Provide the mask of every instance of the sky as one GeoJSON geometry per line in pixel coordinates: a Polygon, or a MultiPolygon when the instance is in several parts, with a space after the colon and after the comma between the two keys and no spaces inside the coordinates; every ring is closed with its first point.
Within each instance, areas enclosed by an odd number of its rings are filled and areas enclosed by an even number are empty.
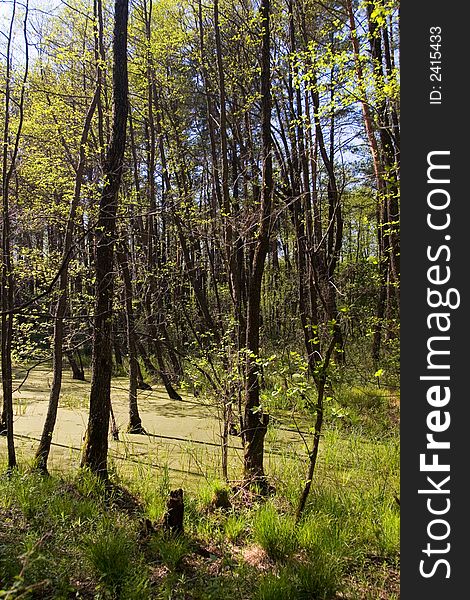
{"type": "MultiPolygon", "coordinates": [[[[27,26],[30,58],[35,56],[35,46],[37,26],[41,20],[43,13],[51,14],[61,4],[61,0],[29,0],[28,27],[27,26]]],[[[12,45],[13,65],[23,62],[25,50],[24,46],[23,25],[23,19],[25,12],[26,0],[17,0],[16,5],[15,17],[15,22],[13,30],[13,41],[12,45]]],[[[4,63],[13,6],[13,0],[0,0],[0,61],[4,63]]]]}

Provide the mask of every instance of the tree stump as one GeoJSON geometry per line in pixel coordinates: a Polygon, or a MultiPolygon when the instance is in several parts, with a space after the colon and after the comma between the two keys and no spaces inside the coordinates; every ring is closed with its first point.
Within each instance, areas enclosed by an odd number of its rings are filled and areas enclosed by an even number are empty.
{"type": "Polygon", "coordinates": [[[217,489],[214,493],[211,503],[212,508],[215,509],[230,510],[232,507],[229,497],[229,490],[222,488],[224,489],[217,489]]]}
{"type": "Polygon", "coordinates": [[[176,490],[170,491],[170,497],[167,503],[167,510],[163,518],[163,528],[168,531],[174,534],[183,534],[183,528],[184,507],[183,492],[181,488],[176,490]]]}

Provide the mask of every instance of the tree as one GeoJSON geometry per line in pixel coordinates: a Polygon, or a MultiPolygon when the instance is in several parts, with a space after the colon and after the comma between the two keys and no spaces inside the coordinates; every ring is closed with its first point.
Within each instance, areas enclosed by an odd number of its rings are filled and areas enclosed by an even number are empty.
{"type": "Polygon", "coordinates": [[[392,304],[391,296],[395,296],[399,304],[399,275],[400,271],[398,182],[399,170],[399,129],[397,109],[393,100],[384,94],[384,85],[394,86],[395,75],[393,71],[389,38],[386,26],[378,26],[375,13],[383,17],[385,10],[383,2],[369,3],[366,10],[369,33],[369,44],[372,61],[373,80],[378,103],[375,112],[377,116],[374,120],[367,91],[367,82],[363,66],[364,61],[361,52],[352,1],[346,2],[359,93],[365,128],[373,165],[377,194],[377,231],[378,237],[380,292],[378,296],[372,351],[372,355],[376,365],[380,359],[383,322],[386,311],[386,305],[392,304]],[[385,60],[387,76],[383,73],[385,60]],[[382,39],[385,50],[382,49],[382,39]]]}
{"type": "MultiPolygon", "coordinates": [[[[138,0],[129,6],[129,92],[125,91],[122,31],[104,18],[106,7],[98,0],[57,6],[54,19],[45,12],[35,35],[38,49],[24,91],[24,122],[16,160],[6,192],[9,234],[4,236],[4,324],[16,331],[2,357],[54,362],[49,411],[37,453],[38,465],[45,471],[61,393],[63,358],[83,377],[92,360],[91,407],[83,463],[106,477],[111,371],[129,367],[130,429],[142,433],[136,390],[144,384],[139,359],[150,377],[163,383],[170,399],[181,400],[179,385],[193,384],[195,395],[211,396],[219,418],[223,477],[230,478],[229,431],[239,434],[244,444],[244,479],[265,485],[264,445],[268,422],[270,380],[262,372],[281,342],[286,351],[302,349],[308,360],[309,379],[319,388],[321,367],[334,331],[333,366],[344,361],[346,347],[353,362],[359,349],[366,378],[373,367],[371,355],[383,357],[392,343],[377,347],[372,338],[391,341],[397,302],[398,242],[399,137],[393,44],[397,34],[392,3],[374,2],[364,6],[340,2],[225,0],[197,1],[188,6],[183,0],[138,0]],[[379,211],[375,222],[374,194],[379,211]]],[[[7,114],[7,172],[12,163],[23,70],[10,73],[10,110],[7,114]]],[[[8,364],[4,367],[6,391],[4,408],[8,408],[8,364]]],[[[116,18],[122,16],[122,3],[116,3],[116,18]]]]}
{"type": "Polygon", "coordinates": [[[104,479],[108,477],[107,466],[108,434],[111,405],[110,390],[112,370],[112,350],[111,346],[114,284],[114,248],[116,239],[116,218],[126,139],[128,107],[127,31],[128,17],[128,0],[116,0],[114,14],[113,51],[113,121],[111,138],[105,161],[103,172],[104,183],[100,198],[98,220],[96,230],[96,280],[92,370],[89,417],[84,451],[81,464],[104,479]]]}
{"type": "Polygon", "coordinates": [[[12,353],[13,325],[14,280],[11,247],[10,193],[10,183],[16,167],[24,116],[25,91],[29,65],[27,26],[29,4],[26,0],[23,24],[23,32],[25,48],[25,60],[24,73],[19,92],[18,111],[18,120],[16,131],[12,134],[10,130],[10,123],[13,100],[12,95],[12,76],[11,69],[13,29],[15,21],[17,2],[13,0],[13,4],[7,41],[5,83],[4,120],[2,143],[2,237],[1,298],[2,313],[1,318],[1,356],[3,399],[2,421],[0,429],[6,429],[8,453],[8,470],[16,468],[16,456],[14,443],[13,424],[12,353]],[[9,146],[12,142],[11,154],[9,146]]]}
{"type": "Polygon", "coordinates": [[[64,320],[67,308],[67,299],[69,263],[71,257],[76,215],[80,199],[86,159],[85,150],[93,116],[98,100],[99,88],[97,87],[86,115],[80,142],[78,162],[76,168],[74,192],[70,205],[70,210],[66,227],[62,257],[62,268],[60,273],[58,290],[59,296],[56,304],[53,337],[53,354],[52,358],[53,368],[53,377],[47,413],[39,446],[36,452],[36,464],[39,471],[47,472],[47,465],[57,414],[62,381],[64,332],[64,320]]]}
{"type": "Polygon", "coordinates": [[[243,429],[244,437],[244,470],[246,478],[265,486],[265,476],[263,463],[264,451],[264,441],[269,417],[260,410],[260,389],[258,360],[260,349],[260,314],[262,282],[266,258],[269,248],[271,229],[273,186],[273,171],[271,125],[272,114],[270,51],[270,0],[262,0],[260,9],[262,21],[261,80],[261,117],[262,139],[262,176],[261,199],[253,260],[248,277],[248,298],[246,324],[246,362],[245,405],[243,429]]]}
{"type": "Polygon", "coordinates": [[[137,395],[139,374],[139,366],[138,359],[135,327],[136,323],[134,313],[133,302],[134,298],[132,282],[129,266],[129,255],[124,241],[121,241],[116,253],[118,262],[121,270],[124,287],[124,295],[126,315],[126,323],[128,347],[129,367],[129,417],[128,432],[138,434],[146,434],[145,430],[142,425],[138,407],[137,395]]]}

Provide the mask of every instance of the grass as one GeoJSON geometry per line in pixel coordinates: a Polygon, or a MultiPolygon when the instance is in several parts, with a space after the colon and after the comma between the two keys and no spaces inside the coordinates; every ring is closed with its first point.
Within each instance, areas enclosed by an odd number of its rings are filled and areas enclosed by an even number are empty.
{"type": "Polygon", "coordinates": [[[276,509],[270,501],[261,506],[254,516],[253,521],[253,535],[254,539],[266,552],[269,557],[274,560],[284,560],[293,554],[297,546],[297,537],[294,520],[292,515],[283,515],[276,509]]]}
{"type": "Polygon", "coordinates": [[[333,412],[336,408],[336,414],[340,417],[335,421],[347,431],[362,432],[369,436],[380,438],[390,435],[394,435],[399,419],[398,403],[394,393],[388,389],[370,385],[364,386],[347,385],[342,384],[335,391],[335,400],[333,412]]]}
{"type": "Polygon", "coordinates": [[[96,589],[106,597],[117,598],[122,598],[127,600],[143,598],[149,595],[149,583],[147,569],[138,549],[136,537],[128,527],[121,525],[116,526],[115,519],[104,519],[100,523],[100,529],[91,533],[83,539],[83,553],[94,573],[97,581],[96,589]]]}
{"type": "Polygon", "coordinates": [[[85,394],[80,395],[76,393],[67,393],[61,395],[61,407],[71,409],[82,409],[87,408],[89,401],[89,396],[85,394]]]}
{"type": "Polygon", "coordinates": [[[319,563],[290,563],[282,568],[278,573],[271,573],[262,578],[258,589],[255,596],[255,600],[310,600],[313,598],[321,600],[333,597],[338,589],[339,580],[336,573],[329,568],[319,563]]]}
{"type": "MultiPolygon", "coordinates": [[[[141,509],[131,511],[105,492],[102,483],[86,472],[73,476],[47,478],[25,471],[0,480],[0,590],[22,590],[41,583],[39,598],[157,598],[208,600],[227,600],[235,594],[242,600],[332,599],[340,591],[348,598],[377,598],[380,586],[383,599],[397,597],[398,547],[399,518],[397,505],[392,496],[393,451],[363,443],[361,463],[377,454],[390,460],[383,467],[382,479],[368,469],[355,465],[355,481],[342,481],[340,472],[332,473],[328,462],[322,465],[303,518],[297,526],[294,520],[298,476],[306,466],[300,461],[292,472],[285,467],[293,461],[278,462],[286,484],[267,502],[230,492],[232,508],[227,510],[211,509],[211,497],[221,484],[212,479],[185,492],[185,535],[176,538],[165,534],[160,526],[168,491],[175,485],[166,469],[158,474],[140,464],[123,480],[115,473],[116,482],[126,487],[139,501],[141,509]],[[155,530],[142,534],[142,521],[149,518],[155,530]]],[[[329,440],[348,450],[348,446],[336,431],[329,440]]],[[[341,453],[337,447],[328,460],[341,453]]]]}
{"type": "Polygon", "coordinates": [[[243,537],[246,533],[248,528],[248,518],[244,514],[240,514],[232,513],[227,518],[224,524],[224,533],[226,538],[230,543],[235,544],[239,542],[243,537]]]}
{"type": "Polygon", "coordinates": [[[168,535],[167,533],[161,531],[156,533],[151,539],[149,545],[149,550],[154,557],[159,558],[164,565],[171,571],[177,571],[181,565],[183,560],[190,552],[190,544],[187,538],[183,535],[177,536],[168,535]]]}
{"type": "MultiPolygon", "coordinates": [[[[266,500],[237,487],[232,488],[218,479],[217,463],[204,447],[193,445],[175,455],[172,446],[154,442],[135,461],[113,460],[110,470],[115,487],[112,493],[89,472],[63,469],[57,474],[47,478],[29,471],[30,449],[23,446],[19,453],[21,470],[0,478],[0,598],[82,599],[231,600],[326,600],[341,597],[350,600],[397,600],[399,560],[399,507],[395,498],[398,494],[399,451],[394,398],[379,389],[369,389],[369,396],[362,389],[337,386],[333,402],[350,416],[327,420],[320,448],[318,464],[307,505],[301,521],[296,525],[294,515],[308,464],[300,443],[295,453],[281,431],[273,431],[270,438],[278,453],[266,455],[266,468],[277,494],[266,500]],[[185,495],[184,535],[176,537],[167,535],[160,527],[170,489],[183,486],[185,495]],[[231,504],[217,509],[215,498],[227,494],[231,504]],[[198,476],[189,476],[182,471],[191,463],[198,476]]],[[[238,456],[232,451],[232,471],[236,472],[238,456]]],[[[5,468],[3,453],[0,457],[0,474],[5,468]]]]}

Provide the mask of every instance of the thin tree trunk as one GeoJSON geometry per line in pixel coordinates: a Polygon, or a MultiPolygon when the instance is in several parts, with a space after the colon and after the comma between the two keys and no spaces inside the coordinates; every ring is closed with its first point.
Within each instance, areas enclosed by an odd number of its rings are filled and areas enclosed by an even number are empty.
{"type": "Polygon", "coordinates": [[[329,347],[326,352],[317,379],[317,402],[315,407],[316,415],[315,423],[314,427],[313,444],[312,450],[309,454],[309,464],[307,476],[301,495],[296,513],[296,522],[299,522],[303,513],[310,491],[316,465],[323,423],[324,411],[324,400],[325,388],[328,376],[328,369],[332,353],[335,348],[337,341],[333,334],[329,347]]]}
{"type": "MultiPolygon", "coordinates": [[[[399,248],[397,224],[399,219],[397,197],[397,186],[391,185],[392,189],[386,189],[389,187],[384,179],[386,175],[383,159],[389,162],[388,177],[392,180],[395,175],[392,171],[395,158],[392,158],[393,145],[384,125],[380,129],[380,133],[383,149],[381,154],[376,136],[374,124],[368,100],[364,75],[361,62],[359,43],[353,7],[351,0],[347,0],[346,5],[350,25],[351,37],[365,128],[372,159],[377,189],[377,229],[379,254],[378,258],[380,290],[377,301],[376,314],[372,347],[372,357],[376,365],[379,361],[384,317],[386,308],[386,300],[389,296],[388,283],[388,273],[391,265],[395,270],[394,275],[397,283],[399,275],[399,248]],[[393,198],[389,199],[390,194],[393,198]]],[[[371,51],[373,59],[381,61],[380,39],[376,39],[374,28],[371,24],[370,10],[368,6],[368,18],[371,31],[371,51]]],[[[392,122],[396,134],[395,147],[399,144],[399,135],[396,114],[393,110],[392,122]]],[[[377,78],[377,69],[381,71],[381,66],[375,65],[374,70],[377,78]]],[[[381,106],[380,115],[387,107],[381,106]]],[[[398,298],[398,285],[396,291],[398,298]]]]}
{"type": "MultiPolygon", "coordinates": [[[[398,306],[400,299],[399,279],[400,271],[399,207],[399,196],[397,176],[399,166],[396,161],[399,156],[396,145],[399,141],[398,131],[395,126],[398,120],[394,109],[387,106],[386,100],[382,98],[378,107],[379,123],[379,135],[384,172],[385,194],[382,200],[384,205],[383,212],[386,217],[382,224],[383,229],[384,257],[387,261],[388,288],[387,293],[389,298],[394,293],[398,306]]],[[[372,16],[373,8],[367,4],[370,47],[374,70],[375,85],[382,96],[382,92],[385,82],[381,36],[377,25],[372,16]]]]}
{"type": "Polygon", "coordinates": [[[24,116],[24,106],[25,90],[28,73],[29,61],[27,31],[27,23],[29,8],[27,1],[23,25],[23,31],[25,46],[25,55],[24,74],[18,106],[19,110],[19,121],[14,138],[13,150],[8,165],[10,134],[11,86],[11,50],[13,38],[13,31],[17,2],[13,0],[12,13],[7,41],[6,57],[4,117],[4,125],[2,143],[2,217],[3,221],[2,234],[1,300],[2,311],[1,324],[1,353],[3,404],[2,417],[3,423],[1,429],[6,429],[8,458],[8,471],[17,467],[14,441],[13,422],[13,412],[12,359],[13,317],[14,291],[14,281],[11,251],[11,239],[9,189],[11,178],[15,169],[24,116]]]}
{"type": "Polygon", "coordinates": [[[272,206],[273,180],[271,125],[271,105],[270,32],[270,0],[262,0],[260,9],[263,22],[261,61],[261,103],[262,111],[261,122],[263,153],[263,170],[259,227],[251,272],[249,278],[246,330],[246,374],[244,424],[244,473],[246,479],[266,487],[266,480],[264,470],[264,443],[269,417],[260,411],[260,385],[257,361],[259,357],[260,311],[262,282],[266,258],[269,248],[272,206]]]}
{"type": "MultiPolygon", "coordinates": [[[[295,95],[295,105],[294,109],[294,92],[293,77],[289,75],[288,88],[290,119],[292,124],[297,123],[296,127],[289,127],[292,157],[289,161],[291,173],[292,200],[291,209],[296,237],[296,258],[298,274],[298,291],[299,313],[308,362],[310,375],[316,378],[316,364],[320,357],[320,342],[317,329],[318,323],[318,315],[316,302],[317,298],[315,287],[308,272],[308,244],[313,247],[314,243],[311,210],[311,193],[309,163],[305,145],[301,91],[298,85],[295,95]]],[[[290,50],[293,55],[296,51],[296,43],[294,13],[294,2],[289,0],[289,26],[290,50]]],[[[298,67],[294,64],[294,76],[298,77],[298,67]]],[[[317,226],[321,227],[320,219],[317,226]]]]}
{"type": "Polygon", "coordinates": [[[116,365],[117,369],[122,369],[124,365],[120,341],[118,333],[118,325],[117,321],[119,320],[119,314],[117,314],[113,324],[113,334],[112,341],[114,354],[114,358],[116,365]]]}
{"type": "MultiPolygon", "coordinates": [[[[174,388],[166,372],[165,364],[163,358],[161,346],[161,341],[154,336],[154,343],[158,366],[158,370],[152,363],[142,343],[137,339],[137,346],[139,354],[142,358],[145,367],[147,371],[151,376],[160,378],[165,388],[170,399],[177,400],[182,400],[182,398],[174,388]]],[[[153,331],[154,335],[157,332],[153,331]]]]}
{"type": "MultiPolygon", "coordinates": [[[[77,362],[74,351],[66,351],[65,353],[70,366],[72,371],[72,379],[80,381],[85,381],[85,376],[83,366],[77,362]]],[[[79,349],[77,350],[77,353],[80,359],[79,349]]]]}
{"type": "Polygon", "coordinates": [[[167,355],[171,363],[172,367],[172,376],[173,381],[177,384],[182,379],[183,375],[183,370],[181,362],[178,358],[173,345],[171,344],[165,322],[161,322],[159,326],[162,335],[163,343],[165,347],[167,355]]]}
{"type": "MultiPolygon", "coordinates": [[[[51,446],[53,432],[55,427],[62,382],[63,360],[64,321],[67,305],[68,268],[73,240],[73,234],[76,214],[80,198],[86,159],[85,150],[92,119],[97,105],[99,90],[97,86],[86,116],[80,141],[79,156],[76,171],[74,193],[70,204],[69,213],[66,229],[62,255],[63,267],[59,281],[59,297],[56,304],[53,337],[53,376],[46,419],[44,424],[40,442],[35,455],[36,465],[40,471],[47,473],[47,464],[51,446]]],[[[68,358],[72,368],[73,379],[84,380],[83,370],[78,367],[72,352],[69,352],[68,358]]]]}
{"type": "Polygon", "coordinates": [[[136,341],[138,353],[142,360],[148,375],[151,377],[158,377],[158,371],[151,361],[145,348],[141,341],[137,337],[136,341]]]}
{"type": "Polygon", "coordinates": [[[159,369],[159,375],[170,399],[175,400],[181,401],[183,399],[174,388],[167,373],[162,351],[161,343],[161,339],[155,339],[154,342],[155,349],[157,361],[159,369]]]}
{"type": "Polygon", "coordinates": [[[123,241],[116,253],[121,270],[124,286],[127,333],[129,360],[129,422],[127,432],[135,434],[145,434],[138,408],[138,391],[139,368],[136,343],[135,324],[135,319],[133,307],[133,289],[128,260],[128,253],[125,248],[123,241]]]}
{"type": "Polygon", "coordinates": [[[342,243],[343,223],[339,191],[333,162],[328,154],[319,117],[320,101],[318,91],[312,90],[311,96],[314,110],[313,114],[315,127],[316,139],[321,158],[328,175],[327,193],[328,197],[328,213],[329,221],[326,233],[321,240],[317,240],[317,245],[314,250],[311,262],[315,273],[315,278],[318,282],[317,291],[325,312],[326,320],[334,322],[335,338],[337,345],[337,358],[338,362],[344,363],[344,345],[343,336],[339,322],[339,315],[337,307],[337,294],[333,278],[339,258],[342,243]],[[326,235],[326,241],[323,239],[326,235]]]}

